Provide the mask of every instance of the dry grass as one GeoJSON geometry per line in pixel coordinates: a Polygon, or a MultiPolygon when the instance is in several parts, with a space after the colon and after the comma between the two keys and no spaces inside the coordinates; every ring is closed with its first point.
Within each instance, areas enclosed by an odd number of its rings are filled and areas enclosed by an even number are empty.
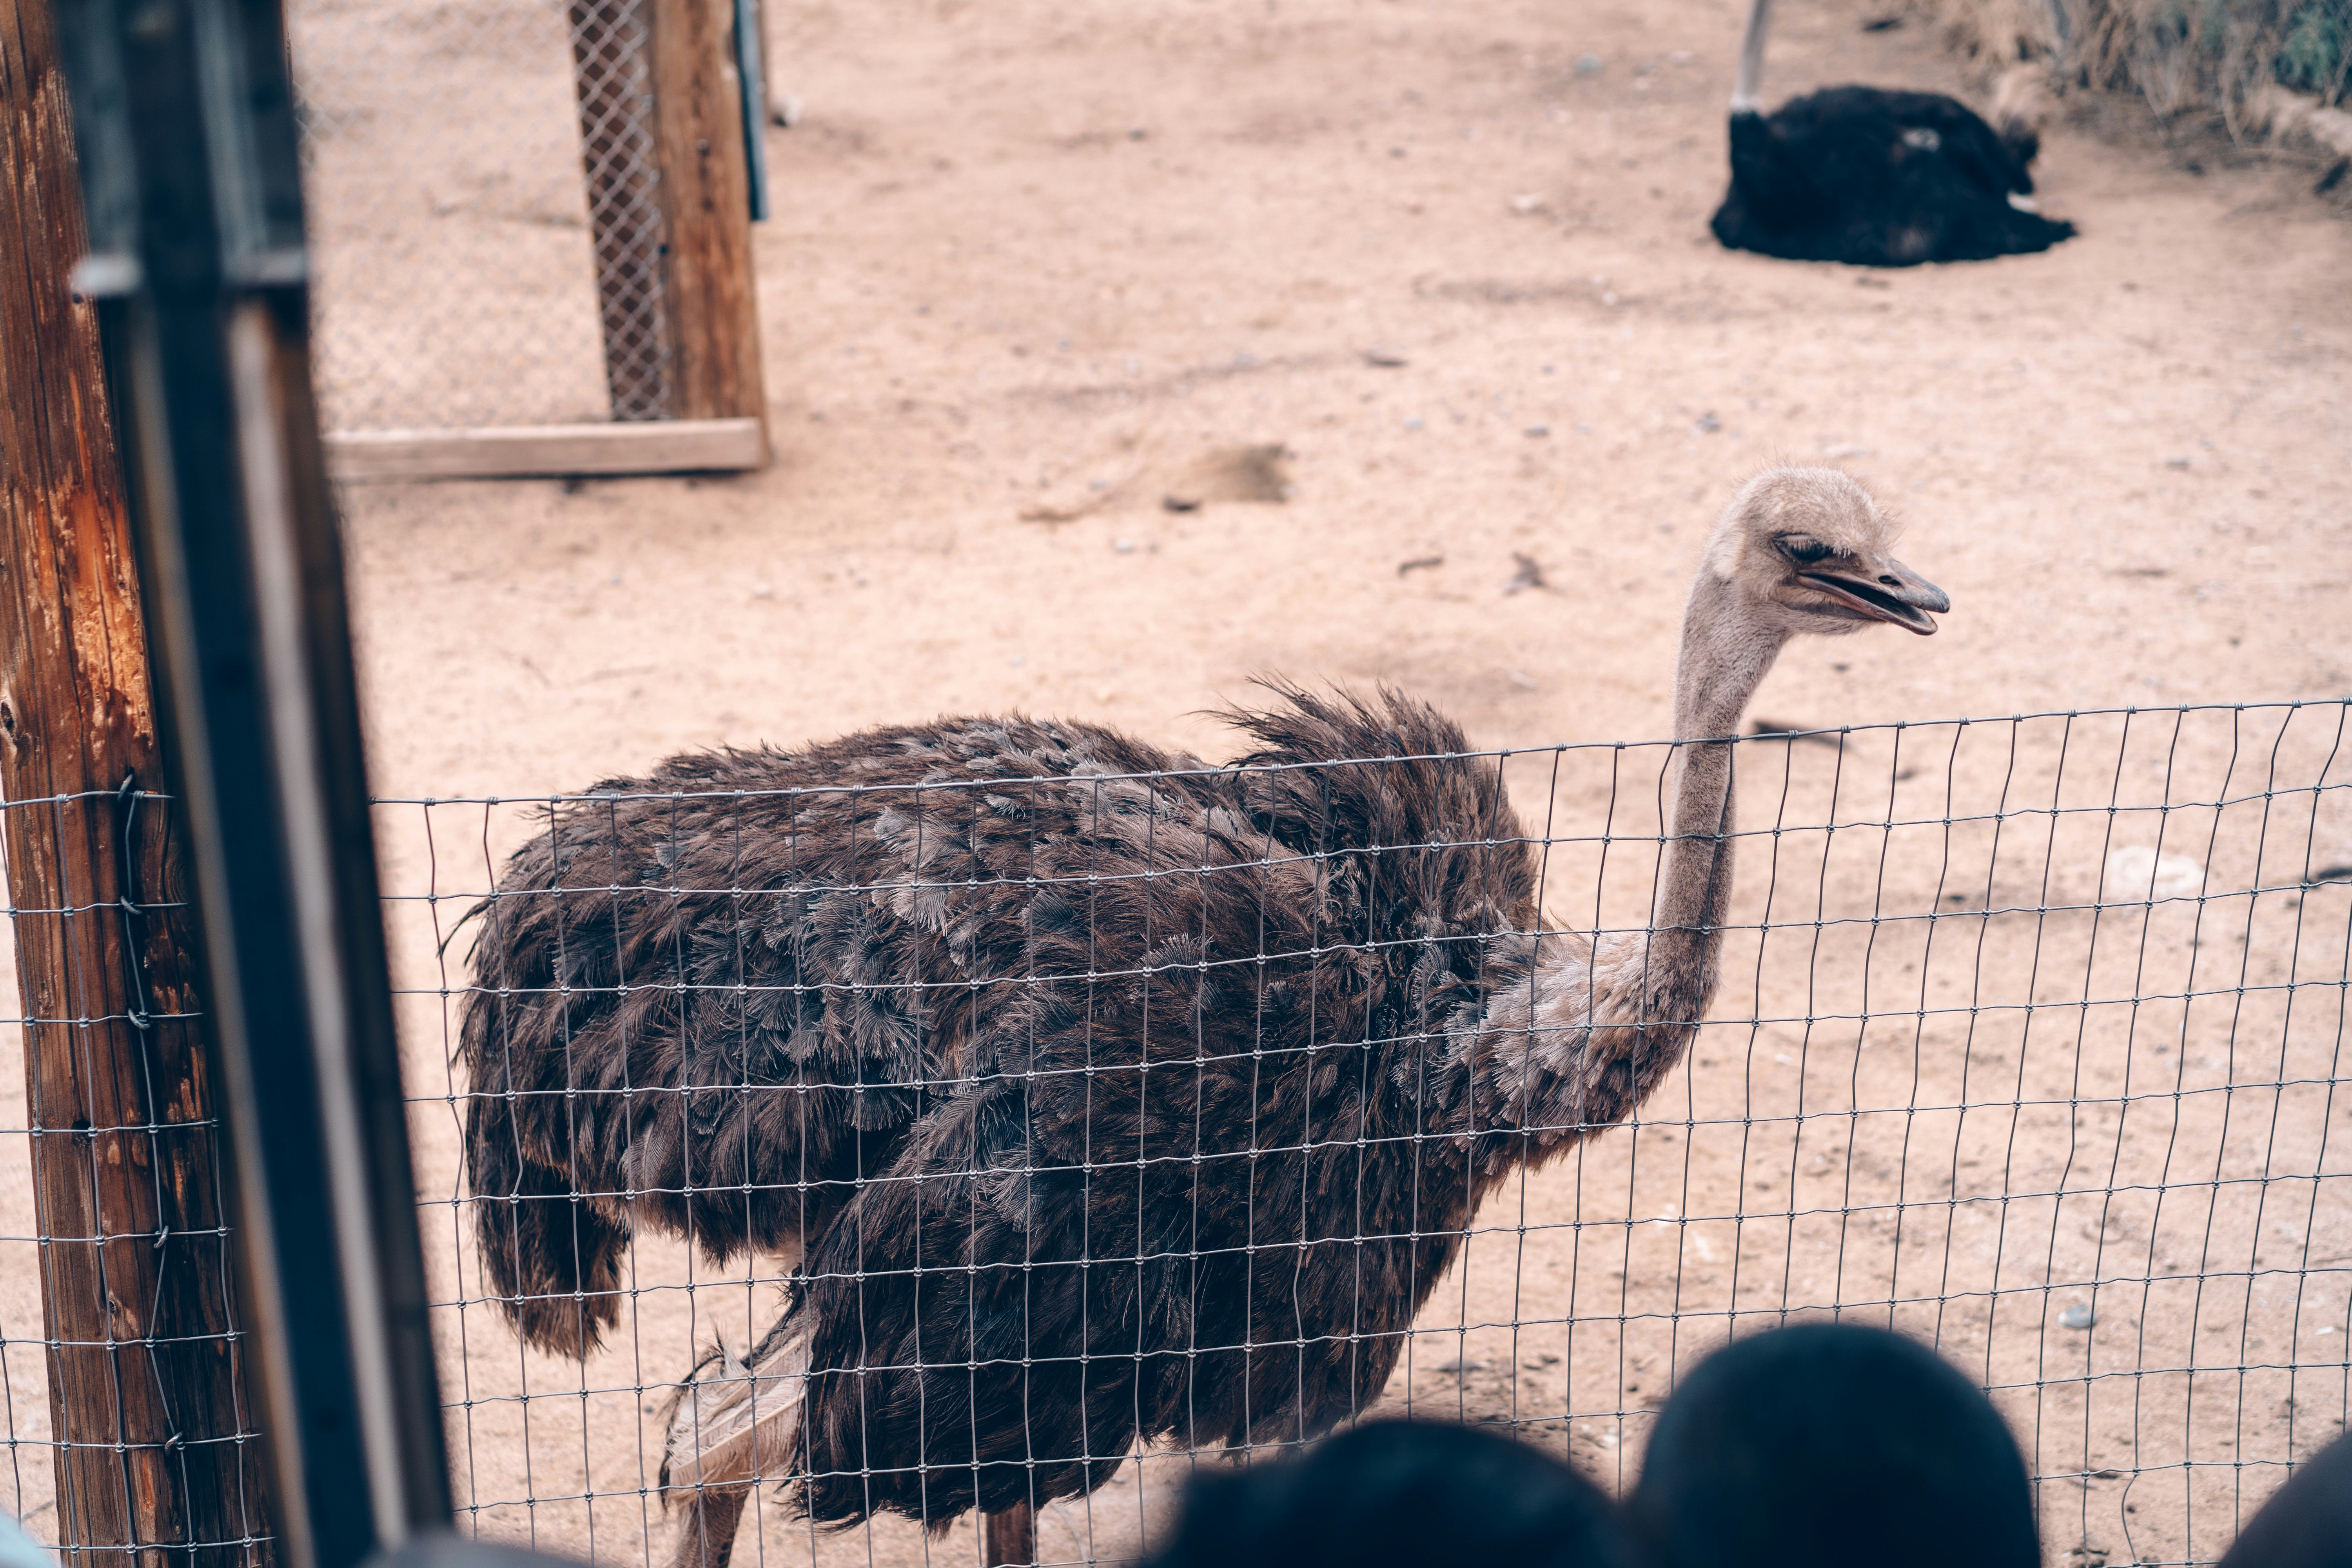
{"type": "Polygon", "coordinates": [[[2142,99],[2160,119],[2207,114],[2219,116],[2234,140],[2262,137],[2276,114],[2268,103],[2279,88],[2328,110],[2342,101],[2352,66],[2352,0],[1913,0],[1943,28],[1948,42],[1991,75],[2022,63],[2043,68],[2060,91],[2124,93],[2142,99]]]}

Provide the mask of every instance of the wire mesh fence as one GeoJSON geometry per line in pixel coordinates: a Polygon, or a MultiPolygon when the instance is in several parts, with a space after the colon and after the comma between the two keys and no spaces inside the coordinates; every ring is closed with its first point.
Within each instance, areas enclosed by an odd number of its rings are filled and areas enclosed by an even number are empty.
{"type": "MultiPolygon", "coordinates": [[[[436,1324],[461,1514],[474,1531],[610,1562],[667,1557],[682,1521],[678,1408],[796,1393],[753,1449],[740,1562],[977,1561],[971,1515],[937,1533],[866,1500],[935,1496],[950,1515],[1003,1462],[1038,1498],[1040,1561],[1121,1561],[1150,1547],[1188,1469],[1227,1449],[1278,1451],[1313,1430],[1297,1391],[1322,1367],[1322,1415],[1402,1412],[1503,1424],[1622,1487],[1678,1373],[1727,1338],[1810,1314],[1890,1323],[1929,1341],[1987,1386],[2025,1446],[2053,1563],[2208,1563],[2284,1474],[2342,1431],[2352,1390],[2352,1100],[2343,1038],[2352,917],[2352,707],[2324,703],[2104,712],[1748,736],[1736,746],[1738,864],[1708,1023],[1630,1117],[1510,1118],[1508,1099],[1442,1106],[1421,1069],[1463,1046],[1419,1003],[1386,1018],[1288,1016],[1274,974],[1506,975],[1525,930],[1347,930],[1346,886],[1408,888],[1443,863],[1507,912],[1508,868],[1524,858],[1544,936],[1587,952],[1645,932],[1659,891],[1673,747],[1653,743],[1296,765],[1121,767],[1107,750],[1057,772],[743,789],[686,777],[553,799],[378,802],[436,1324]],[[545,1202],[572,1241],[618,1225],[607,1277],[544,1305],[611,1317],[584,1360],[524,1345],[480,1242],[526,1206],[467,1183],[467,1121],[509,1095],[562,1101],[582,1141],[633,1127],[644,1181],[545,1202]],[[840,1267],[860,1194],[908,1184],[906,1146],[977,1104],[1010,1103],[1033,1121],[1074,1085],[1097,1114],[1089,1157],[936,1140],[926,1179],[986,1188],[961,1235],[918,1204],[954,1248],[950,1268],[877,1227],[840,1267]],[[957,1073],[771,1071],[801,1025],[966,1040],[1075,995],[1094,1071],[973,1053],[957,1073]],[[1043,1305],[1057,1274],[1093,1277],[1076,1316],[1015,1315],[1011,1347],[942,1333],[913,1353],[767,1337],[831,1298],[885,1309],[911,1285],[976,1318],[971,1280],[995,1273],[1043,1305]],[[1358,1073],[1372,1056],[1406,1121],[1344,1130],[1305,1101],[1192,1099],[1190,1121],[1153,1135],[1118,1111],[1151,1072],[1178,1087],[1211,1068],[1358,1073]],[[557,1078],[536,1086],[463,1069],[465,1016],[531,1005],[530,977],[485,963],[535,917],[563,946],[557,1078]],[[1089,959],[893,979],[829,963],[926,922],[941,940],[992,899],[1089,959]],[[784,1104],[847,1128],[847,1165],[664,1171],[649,1134],[697,1135],[784,1104]],[[807,1394],[828,1377],[877,1393],[908,1373],[1025,1390],[1004,1429],[904,1453],[920,1411],[807,1394]],[[1446,837],[1342,812],[1434,770],[1508,786],[1446,837]],[[1219,922],[1208,945],[1119,927],[1111,910],[1190,888],[1219,922]],[[1048,1247],[1055,1208],[1095,1215],[1113,1186],[1139,1194],[1156,1226],[1048,1247]],[[700,1018],[714,1049],[682,1084],[631,1068],[700,1018]],[[1310,1172],[1339,1184],[1343,1223],[1307,1232],[1280,1215],[1310,1172]],[[667,1203],[693,1204],[703,1234],[764,1237],[719,1264],[663,1231],[667,1203]],[[1240,1050],[1203,1027],[1204,984],[1248,995],[1240,1050]],[[1235,1219],[1200,1206],[1221,1164],[1264,1186],[1235,1219]],[[1533,1152],[1454,1202],[1469,1146],[1533,1152]],[[1123,1310],[1160,1288],[1185,1309],[1151,1340],[1123,1310]],[[1339,1315],[1298,1281],[1331,1260],[1356,1294],[1339,1315]],[[1126,1408],[1073,1422],[1053,1400],[1117,1385],[1126,1408]],[[1319,843],[1272,824],[1270,790],[1322,823],[1319,843]],[[1235,812],[1213,854],[1184,823],[1222,805],[1235,812]],[[1220,1290],[1248,1299],[1242,1338],[1215,1331],[1220,1290]],[[1122,1442],[1150,1407],[1184,1413],[1153,1442],[1122,1442]],[[821,1450],[793,1422],[853,1411],[821,1450]],[[663,942],[600,940],[654,913],[663,942]],[[625,996],[635,1037],[595,1026],[625,996]],[[1404,1208],[1355,1205],[1377,1190],[1406,1191],[1404,1208]],[[1110,863],[1141,832],[1158,858],[1110,863]],[[537,886],[506,868],[546,851],[537,886]],[[813,1522],[799,1493],[856,1528],[813,1522]]],[[[0,1504],[60,1539],[41,1284],[61,1243],[36,1220],[29,1164],[38,1114],[12,1063],[0,1084],[0,1504]]],[[[250,1464],[255,1421],[236,1407],[178,1414],[179,1431],[250,1464]]],[[[117,921],[152,893],[98,889],[11,921],[117,921]]],[[[8,804],[61,833],[122,803],[95,796],[8,804]]],[[[162,1116],[79,1137],[85,1158],[105,1141],[214,1136],[162,1116]]],[[[34,1036],[79,1040],[122,1020],[72,1010],[22,1020],[34,1036]]],[[[873,775],[877,747],[815,756],[834,780],[873,775]]],[[[118,1368],[176,1346],[153,1335],[105,1348],[118,1368]]],[[[216,1225],[163,1246],[221,1247],[216,1225]]],[[[131,1485],[133,1444],[107,1455],[131,1485]]]]}
{"type": "Polygon", "coordinates": [[[795,758],[741,756],[565,798],[379,802],[411,1083],[461,1514],[479,1531],[613,1561],[667,1555],[692,1482],[761,1479],[737,1552],[741,1562],[978,1561],[971,1503],[1034,1496],[1041,1562],[1120,1561],[1149,1548],[1184,1472],[1215,1452],[1286,1447],[1327,1418],[1394,1410],[1504,1424],[1622,1487],[1678,1372],[1729,1337],[1814,1313],[1891,1324],[1926,1338],[1987,1386],[2025,1447],[2053,1563],[2208,1563],[2285,1473],[2343,1430],[2352,1383],[2352,1094],[2343,1047],[2352,872],[2345,703],[2107,711],[1749,736],[1735,746],[1738,850],[1708,1022],[1631,1112],[1476,1079],[1483,1051],[1526,1071],[1622,1047],[1589,986],[1575,1026],[1504,1028],[1493,1010],[1546,961],[1640,952],[1660,896],[1674,747],[1657,743],[1213,769],[1059,729],[1055,764],[981,764],[1014,745],[1001,730],[893,733],[795,758]],[[521,1289],[540,1347],[602,1327],[583,1360],[524,1345],[500,1301],[521,1289]],[[1444,822],[1405,807],[1446,778],[1484,804],[1444,822]],[[676,1239],[688,1217],[708,1241],[746,1243],[718,1262],[676,1239]],[[714,1460],[726,1418],[759,1437],[714,1460]]]}
{"type": "Polygon", "coordinates": [[[5,1015],[17,1022],[0,1054],[0,1505],[44,1542],[78,1545],[77,1562],[127,1564],[167,1549],[207,1568],[268,1562],[272,1552],[257,1414],[245,1398],[247,1341],[233,1291],[225,1187],[227,1146],[202,1071],[189,1072],[198,1030],[183,939],[154,929],[182,910],[168,886],[168,800],[127,783],[120,790],[5,802],[0,843],[61,866],[95,865],[103,887],[59,886],[47,901],[8,908],[8,962],[0,964],[5,1015]],[[51,976],[46,1006],[20,985],[20,949],[51,976]]]}
{"type": "Polygon", "coordinates": [[[670,352],[663,304],[659,174],[652,155],[654,107],[645,0],[466,0],[421,7],[391,0],[293,0],[286,17],[303,132],[316,331],[314,374],[329,430],[535,425],[667,417],[670,352]]]}

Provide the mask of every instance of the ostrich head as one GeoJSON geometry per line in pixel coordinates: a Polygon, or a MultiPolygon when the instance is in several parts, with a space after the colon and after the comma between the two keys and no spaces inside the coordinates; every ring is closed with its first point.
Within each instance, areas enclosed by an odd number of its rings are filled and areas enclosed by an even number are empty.
{"type": "Polygon", "coordinates": [[[1701,574],[1702,585],[1730,591],[1754,627],[1780,638],[1801,634],[1840,635],[1884,621],[1925,637],[1937,630],[1931,614],[1949,611],[1947,595],[1892,556],[1895,526],[1862,486],[1840,470],[1816,468],[1779,468],[1761,473],[1742,488],[1723,513],[1709,541],[1701,574]]]}

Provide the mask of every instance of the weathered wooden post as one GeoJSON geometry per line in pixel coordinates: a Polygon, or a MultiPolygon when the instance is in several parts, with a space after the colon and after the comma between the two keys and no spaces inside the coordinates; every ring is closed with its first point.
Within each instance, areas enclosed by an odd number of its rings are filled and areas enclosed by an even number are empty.
{"type": "Polygon", "coordinates": [[[271,1560],[263,1466],[246,1387],[222,1186],[226,1152],[202,1030],[178,836],[163,784],[148,642],[94,307],[75,299],[68,278],[84,250],[84,224],[49,0],[0,0],[0,243],[12,263],[0,272],[0,784],[24,1026],[60,1542],[84,1562],[206,1567],[271,1560]]]}
{"type": "Polygon", "coordinates": [[[572,0],[569,7],[583,152],[612,409],[615,420],[757,419],[764,435],[765,411],[751,230],[754,204],[754,165],[764,113],[758,100],[757,8],[735,0],[572,0]]]}
{"type": "Polygon", "coordinates": [[[752,207],[748,138],[759,132],[759,118],[747,124],[735,25],[739,8],[726,0],[644,0],[649,18],[667,248],[668,313],[675,348],[677,417],[688,418],[753,417],[765,421],[751,227],[752,207]]]}

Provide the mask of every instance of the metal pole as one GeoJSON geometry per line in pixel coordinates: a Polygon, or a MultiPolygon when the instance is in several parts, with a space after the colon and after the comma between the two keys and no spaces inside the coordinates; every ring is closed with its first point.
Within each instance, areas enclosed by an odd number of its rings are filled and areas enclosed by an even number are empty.
{"type": "Polygon", "coordinates": [[[299,174],[281,16],[276,0],[60,0],[58,18],[79,133],[91,249],[75,274],[80,292],[105,298],[144,574],[165,678],[170,756],[189,830],[211,1014],[238,1174],[240,1259],[256,1326],[286,1562],[297,1568],[347,1568],[449,1523],[451,1510],[377,891],[339,545],[312,407],[299,174]]]}

